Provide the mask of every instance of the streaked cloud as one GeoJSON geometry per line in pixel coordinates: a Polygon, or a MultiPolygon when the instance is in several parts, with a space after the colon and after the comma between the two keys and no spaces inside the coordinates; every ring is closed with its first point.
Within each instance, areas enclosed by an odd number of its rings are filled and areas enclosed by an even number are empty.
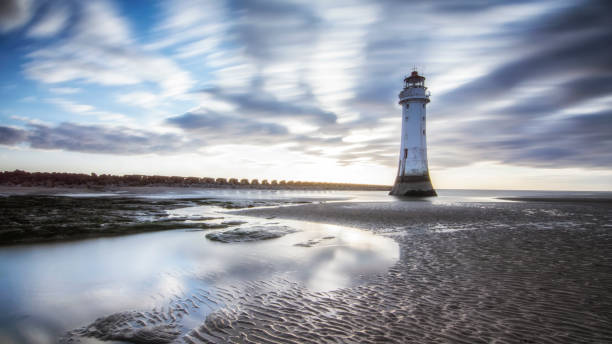
{"type": "Polygon", "coordinates": [[[95,107],[90,105],[84,104],[76,103],[72,101],[60,98],[49,98],[46,102],[56,105],[65,111],[76,114],[90,116],[94,116],[103,121],[121,121],[127,119],[124,115],[96,109],[95,107]]]}
{"type": "Polygon", "coordinates": [[[60,94],[64,95],[69,94],[73,94],[78,93],[82,91],[82,89],[73,87],[53,87],[49,89],[49,91],[56,94],[60,94]]]}
{"type": "Polygon", "coordinates": [[[240,118],[221,115],[217,113],[206,111],[194,111],[180,116],[169,118],[166,122],[189,132],[194,132],[199,135],[202,134],[207,141],[214,138],[217,141],[227,141],[227,137],[238,138],[242,138],[249,142],[256,138],[263,140],[280,135],[286,135],[289,131],[284,127],[274,123],[265,123],[255,120],[251,120],[247,118],[240,118]]]}
{"type": "Polygon", "coordinates": [[[179,135],[167,133],[161,133],[124,127],[96,125],[83,125],[72,123],[61,123],[55,126],[40,124],[30,123],[26,130],[0,126],[0,144],[9,145],[24,143],[35,149],[60,150],[101,154],[135,155],[146,154],[179,154],[192,147],[196,143],[187,142],[179,135]]]}
{"type": "Polygon", "coordinates": [[[18,29],[28,23],[34,12],[33,0],[5,0],[0,3],[0,32],[7,32],[18,29]]]}
{"type": "Polygon", "coordinates": [[[69,16],[70,15],[67,7],[63,5],[59,5],[57,6],[52,6],[44,13],[42,18],[34,25],[29,29],[27,35],[31,37],[40,38],[53,36],[59,33],[64,29],[68,22],[69,16]]]}
{"type": "Polygon", "coordinates": [[[153,83],[157,86],[160,97],[169,97],[183,95],[193,86],[193,80],[189,72],[182,69],[171,59],[145,50],[135,42],[129,28],[128,19],[120,15],[115,7],[108,1],[88,1],[81,4],[79,15],[70,36],[29,53],[30,62],[25,64],[24,73],[29,78],[46,83],[59,83],[71,81],[79,81],[102,85],[135,85],[145,83],[153,83]]]}
{"type": "Polygon", "coordinates": [[[14,128],[2,126],[0,126],[0,144],[5,145],[15,145],[20,143],[26,140],[27,136],[27,132],[24,130],[18,128],[14,128]]]}
{"type": "MultiPolygon", "coordinates": [[[[139,140],[121,125],[129,121],[135,130],[153,134],[142,146],[154,148],[156,139],[165,145],[168,133],[180,138],[180,147],[214,160],[215,146],[268,147],[333,162],[342,167],[370,164],[394,174],[401,118],[397,98],[403,76],[415,66],[426,75],[432,95],[428,110],[428,135],[430,166],[438,172],[477,164],[557,169],[583,167],[612,171],[610,131],[612,120],[612,27],[608,23],[612,8],[609,1],[598,0],[457,2],[453,1],[420,2],[355,0],[351,1],[216,1],[194,0],[161,1],[142,16],[134,3],[99,0],[80,2],[10,1],[0,9],[0,31],[27,41],[15,51],[25,61],[16,66],[21,76],[42,85],[47,95],[20,94],[19,99],[42,99],[38,114],[49,106],[80,117],[69,117],[72,127],[68,128],[65,117],[39,130],[32,126],[5,125],[4,145],[24,143],[24,131],[32,148],[33,135],[61,132],[75,136],[80,128],[105,138],[112,129],[135,145],[139,140]],[[99,126],[102,119],[111,126],[99,126]]],[[[101,146],[91,144],[85,151],[109,153],[101,146]]],[[[48,146],[69,150],[53,139],[48,146]]],[[[132,148],[130,155],[146,151],[132,148]]]]}
{"type": "Polygon", "coordinates": [[[152,108],[156,107],[160,105],[160,97],[153,93],[141,91],[136,91],[118,95],[117,100],[119,102],[145,108],[152,108]]]}

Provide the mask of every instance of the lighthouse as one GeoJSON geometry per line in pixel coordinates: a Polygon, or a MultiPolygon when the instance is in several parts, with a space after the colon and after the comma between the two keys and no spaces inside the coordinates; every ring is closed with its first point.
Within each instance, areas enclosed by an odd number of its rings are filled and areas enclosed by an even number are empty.
{"type": "Polygon", "coordinates": [[[420,197],[437,195],[431,183],[428,169],[426,139],[426,106],[430,101],[428,92],[424,84],[425,78],[419,75],[417,71],[414,71],[404,79],[404,87],[399,96],[399,102],[402,106],[402,122],[401,143],[398,172],[395,183],[389,195],[402,196],[415,196],[420,197]]]}

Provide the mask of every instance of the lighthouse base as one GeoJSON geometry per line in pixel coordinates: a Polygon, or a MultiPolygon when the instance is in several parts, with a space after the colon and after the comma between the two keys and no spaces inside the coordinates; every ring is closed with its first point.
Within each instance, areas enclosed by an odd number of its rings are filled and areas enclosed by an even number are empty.
{"type": "Polygon", "coordinates": [[[413,176],[397,176],[393,187],[389,194],[395,196],[419,197],[423,197],[438,196],[432,185],[429,175],[413,176]]]}

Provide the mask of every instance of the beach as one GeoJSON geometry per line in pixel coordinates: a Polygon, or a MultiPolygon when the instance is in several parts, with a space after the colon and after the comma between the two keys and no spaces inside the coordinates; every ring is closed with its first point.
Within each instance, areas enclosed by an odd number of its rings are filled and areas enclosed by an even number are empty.
{"type": "Polygon", "coordinates": [[[310,295],[297,298],[293,294],[280,295],[265,306],[256,302],[244,306],[245,310],[231,314],[225,328],[208,324],[213,333],[231,332],[223,339],[240,338],[240,334],[253,332],[262,338],[270,340],[282,338],[287,329],[298,328],[302,331],[296,342],[321,338],[352,342],[503,343],[603,343],[612,341],[612,256],[612,214],[608,204],[560,203],[481,203],[433,207],[429,204],[420,202],[399,202],[392,205],[377,203],[341,203],[243,211],[243,215],[276,216],[307,220],[348,224],[392,236],[400,245],[401,254],[399,262],[387,273],[363,286],[335,291],[332,297],[324,298],[310,295]],[[278,320],[283,317],[286,307],[302,310],[295,312],[279,327],[278,320]],[[248,311],[250,305],[261,314],[270,314],[262,320],[248,311]]]}
{"type": "MultiPolygon", "coordinates": [[[[82,265],[103,276],[112,270],[103,282],[87,277],[88,293],[83,294],[72,264],[64,277],[73,279],[74,291],[60,286],[54,293],[73,292],[64,305],[64,320],[49,337],[67,343],[85,343],[94,338],[102,341],[177,343],[318,343],[322,342],[377,343],[604,343],[612,341],[612,214],[607,195],[579,195],[485,192],[442,192],[438,198],[400,200],[381,193],[285,193],[177,194],[166,191],[137,198],[169,202],[163,217],[191,224],[186,228],[112,238],[90,239],[73,243],[41,244],[0,248],[7,258],[26,247],[28,252],[39,254],[46,249],[74,254],[74,247],[90,253],[91,262],[82,265]],[[110,252],[125,261],[139,261],[132,270],[119,273],[124,267],[104,261],[110,252]],[[86,299],[91,304],[68,315],[86,299]],[[100,262],[96,263],[96,250],[100,250],[100,262]],[[144,253],[125,253],[130,248],[144,253]],[[95,292],[100,284],[106,292],[95,292]]],[[[41,285],[37,296],[46,307],[5,304],[15,312],[0,320],[0,335],[8,342],[26,342],[28,337],[19,331],[27,325],[40,330],[40,321],[14,320],[28,312],[38,312],[41,319],[56,306],[41,285]]],[[[3,303],[18,292],[5,287],[3,303]]],[[[33,277],[32,285],[44,284],[33,277]]]]}

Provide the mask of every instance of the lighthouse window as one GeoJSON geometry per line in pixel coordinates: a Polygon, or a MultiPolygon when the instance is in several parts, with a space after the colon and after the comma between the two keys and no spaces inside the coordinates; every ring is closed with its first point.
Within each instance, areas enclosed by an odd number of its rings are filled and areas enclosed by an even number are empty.
{"type": "Polygon", "coordinates": [[[408,151],[408,149],[404,149],[404,159],[408,158],[407,157],[408,151]]]}
{"type": "Polygon", "coordinates": [[[425,108],[425,103],[422,104],[423,108],[425,108]]]}
{"type": "Polygon", "coordinates": [[[423,130],[423,135],[425,135],[425,130],[423,130]]]}

